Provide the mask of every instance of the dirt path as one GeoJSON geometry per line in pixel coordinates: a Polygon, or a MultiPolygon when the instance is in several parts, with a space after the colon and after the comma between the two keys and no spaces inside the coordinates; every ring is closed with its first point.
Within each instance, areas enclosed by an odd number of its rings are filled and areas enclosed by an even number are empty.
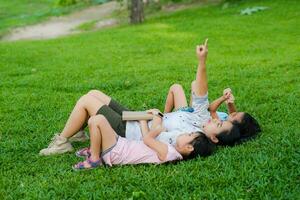
{"type": "Polygon", "coordinates": [[[119,8],[119,4],[113,1],[104,4],[85,9],[81,11],[76,12],[66,16],[58,17],[53,17],[49,20],[40,24],[33,25],[14,29],[8,35],[3,37],[2,40],[9,41],[21,40],[32,39],[30,40],[39,39],[44,39],[55,38],[61,36],[81,32],[73,29],[84,23],[90,22],[95,20],[100,21],[96,25],[97,28],[100,28],[117,24],[117,20],[113,19],[108,19],[112,12],[119,8]]]}

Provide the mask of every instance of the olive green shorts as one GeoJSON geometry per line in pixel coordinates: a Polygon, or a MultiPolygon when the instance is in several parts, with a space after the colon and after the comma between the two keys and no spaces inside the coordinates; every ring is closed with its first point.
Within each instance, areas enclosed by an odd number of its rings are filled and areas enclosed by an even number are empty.
{"type": "Polygon", "coordinates": [[[108,121],[111,126],[118,135],[122,137],[125,137],[126,127],[126,121],[123,121],[122,118],[122,112],[125,111],[129,111],[129,109],[128,109],[117,102],[114,100],[112,98],[108,106],[106,105],[102,106],[97,112],[97,114],[100,114],[104,116],[108,121]]]}

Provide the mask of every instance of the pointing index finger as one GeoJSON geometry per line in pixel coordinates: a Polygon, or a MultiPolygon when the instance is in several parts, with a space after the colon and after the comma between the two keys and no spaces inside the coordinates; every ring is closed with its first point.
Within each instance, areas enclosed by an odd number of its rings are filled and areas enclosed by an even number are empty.
{"type": "Polygon", "coordinates": [[[207,47],[208,38],[206,38],[204,45],[207,47]]]}

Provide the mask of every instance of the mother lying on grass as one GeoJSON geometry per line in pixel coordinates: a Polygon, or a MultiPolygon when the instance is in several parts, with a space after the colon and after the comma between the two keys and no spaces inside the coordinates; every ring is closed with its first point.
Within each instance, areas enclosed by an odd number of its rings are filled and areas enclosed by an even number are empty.
{"type": "MultiPolygon", "coordinates": [[[[186,101],[178,91],[176,85],[172,87],[168,95],[165,111],[170,112],[175,107],[179,111],[165,114],[162,120],[163,126],[168,130],[160,133],[152,133],[149,137],[155,135],[156,141],[162,144],[169,144],[175,148],[177,152],[182,153],[181,150],[185,151],[182,155],[188,158],[190,154],[194,156],[205,156],[210,155],[213,151],[213,145],[207,138],[216,143],[231,144],[240,139],[239,127],[235,122],[215,120],[211,120],[211,116],[208,110],[207,83],[206,71],[207,41],[204,45],[198,46],[196,50],[199,62],[196,79],[192,84],[192,101],[191,103],[193,111],[182,109],[178,109],[187,106],[186,101]],[[181,142],[181,136],[184,136],[183,132],[192,134],[187,137],[181,142]],[[202,137],[204,133],[206,137],[202,137]]],[[[128,139],[141,140],[143,135],[148,133],[148,126],[145,121],[137,122],[126,122],[122,121],[122,111],[128,110],[106,95],[99,91],[92,91],[80,98],[72,112],[61,134],[55,136],[48,148],[41,150],[40,155],[47,155],[67,152],[74,150],[68,141],[80,140],[84,140],[86,136],[81,133],[76,137],[72,137],[74,134],[83,129],[84,125],[88,121],[91,137],[91,151],[87,148],[77,153],[77,155],[95,155],[99,157],[98,150],[92,147],[97,139],[99,148],[102,142],[101,137],[104,137],[101,128],[105,127],[105,130],[110,129],[111,135],[117,134],[128,139]],[[91,133],[96,133],[98,139],[91,133]]],[[[102,144],[102,156],[109,155],[104,153],[114,151],[118,145],[119,141],[123,141],[123,139],[111,139],[110,148],[104,148],[102,144]]],[[[92,156],[93,160],[88,160],[78,165],[74,168],[88,168],[93,166],[96,158],[92,156]]],[[[152,122],[151,131],[155,131],[161,125],[157,115],[152,122]]],[[[136,158],[127,163],[133,163],[136,158]]],[[[231,95],[226,95],[228,99],[231,95]]],[[[161,158],[160,153],[157,158],[161,158]]],[[[121,158],[115,158],[116,161],[121,158]]],[[[212,108],[211,112],[214,114],[212,108]]],[[[212,104],[217,105],[218,103],[212,104]]]]}

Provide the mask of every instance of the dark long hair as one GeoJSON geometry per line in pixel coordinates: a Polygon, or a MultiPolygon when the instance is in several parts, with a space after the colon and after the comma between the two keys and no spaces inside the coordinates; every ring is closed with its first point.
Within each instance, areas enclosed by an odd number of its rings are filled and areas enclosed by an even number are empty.
{"type": "Polygon", "coordinates": [[[218,140],[219,138],[219,143],[217,144],[224,145],[232,146],[246,142],[255,138],[261,131],[260,125],[258,124],[257,120],[248,113],[244,113],[243,118],[242,116],[241,122],[236,121],[232,122],[233,126],[231,130],[227,131],[224,131],[217,136],[218,140]]]}
{"type": "Polygon", "coordinates": [[[245,112],[242,118],[240,123],[237,123],[239,127],[241,135],[241,139],[246,141],[247,140],[254,138],[261,132],[261,128],[257,120],[252,116],[248,113],[245,112]]]}
{"type": "Polygon", "coordinates": [[[189,155],[184,157],[185,160],[190,159],[196,158],[198,156],[202,157],[206,157],[210,155],[215,151],[216,147],[216,145],[207,138],[205,134],[201,132],[196,132],[199,133],[199,136],[198,136],[190,143],[193,147],[194,149],[189,155]]]}

